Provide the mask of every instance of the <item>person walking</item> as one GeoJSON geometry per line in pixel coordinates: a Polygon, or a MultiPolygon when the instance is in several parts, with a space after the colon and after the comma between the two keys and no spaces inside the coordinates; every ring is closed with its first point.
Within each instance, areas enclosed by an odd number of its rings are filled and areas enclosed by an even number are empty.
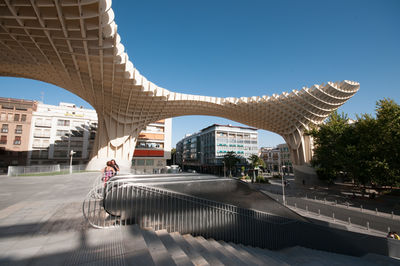
{"type": "Polygon", "coordinates": [[[111,160],[112,166],[114,168],[115,174],[113,175],[117,175],[120,170],[118,165],[114,159],[111,160]]]}
{"type": "Polygon", "coordinates": [[[110,179],[116,174],[116,172],[113,166],[112,161],[108,161],[106,164],[106,166],[103,170],[103,177],[102,179],[105,183],[110,179]]]}

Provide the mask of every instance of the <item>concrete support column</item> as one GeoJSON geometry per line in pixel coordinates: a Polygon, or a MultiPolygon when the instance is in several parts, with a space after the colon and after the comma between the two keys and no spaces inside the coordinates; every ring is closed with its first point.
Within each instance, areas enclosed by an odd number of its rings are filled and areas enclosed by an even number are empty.
{"type": "Polygon", "coordinates": [[[123,173],[130,173],[131,163],[138,135],[143,127],[137,123],[120,123],[108,115],[102,115],[98,111],[98,128],[94,146],[92,151],[91,158],[87,166],[87,170],[101,170],[106,166],[106,162],[114,158],[120,167],[120,171],[123,173]]]}

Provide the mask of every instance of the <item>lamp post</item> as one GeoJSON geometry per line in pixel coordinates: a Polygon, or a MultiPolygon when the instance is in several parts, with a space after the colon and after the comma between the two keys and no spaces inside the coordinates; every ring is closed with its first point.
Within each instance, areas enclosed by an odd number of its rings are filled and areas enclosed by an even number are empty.
{"type": "Polygon", "coordinates": [[[72,174],[72,164],[73,156],[76,152],[75,153],[72,149],[70,152],[70,166],[69,173],[72,174]]]}
{"type": "Polygon", "coordinates": [[[284,172],[285,166],[282,166],[282,173],[283,171],[282,176],[282,191],[283,201],[283,205],[287,205],[285,203],[285,191],[284,176],[284,172]]]}
{"type": "Polygon", "coordinates": [[[225,161],[223,161],[224,169],[224,178],[226,178],[226,170],[225,161]]]}

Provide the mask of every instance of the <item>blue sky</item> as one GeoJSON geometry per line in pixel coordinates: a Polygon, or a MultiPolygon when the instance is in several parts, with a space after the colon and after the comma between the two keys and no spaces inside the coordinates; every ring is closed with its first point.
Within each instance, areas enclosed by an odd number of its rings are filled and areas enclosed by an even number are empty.
{"type": "MultiPolygon", "coordinates": [[[[386,97],[391,98],[400,104],[400,89],[397,81],[400,76],[400,1],[380,0],[292,1],[243,0],[193,1],[156,1],[113,1],[113,7],[122,41],[135,67],[152,82],[169,90],[185,93],[224,97],[231,96],[237,97],[246,96],[269,95],[324,82],[348,79],[360,82],[360,91],[339,110],[348,113],[352,118],[361,113],[374,113],[376,100],[386,97]]],[[[40,100],[43,91],[45,103],[56,104],[61,100],[89,107],[87,103],[63,89],[48,84],[24,79],[0,78],[0,96],[40,100]]],[[[187,133],[192,133],[214,123],[238,125],[237,123],[216,117],[192,116],[173,118],[173,145],[187,133]]],[[[260,130],[259,142],[261,146],[271,146],[283,142],[282,138],[275,134],[260,130]]]]}

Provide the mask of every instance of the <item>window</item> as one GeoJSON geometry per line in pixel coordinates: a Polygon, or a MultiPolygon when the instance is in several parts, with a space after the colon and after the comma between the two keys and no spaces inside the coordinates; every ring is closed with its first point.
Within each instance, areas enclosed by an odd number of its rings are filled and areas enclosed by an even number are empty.
{"type": "Polygon", "coordinates": [[[19,121],[20,117],[20,115],[18,114],[14,114],[14,121],[19,121]]]}
{"type": "Polygon", "coordinates": [[[12,113],[8,113],[8,119],[6,120],[10,121],[13,121],[13,114],[12,113]]]}
{"type": "Polygon", "coordinates": [[[59,119],[57,122],[57,126],[69,126],[70,124],[70,120],[63,120],[59,119]]]}
{"type": "Polygon", "coordinates": [[[7,136],[5,135],[1,135],[0,140],[0,144],[7,144],[7,136]]]}
{"type": "Polygon", "coordinates": [[[33,142],[33,147],[40,147],[41,146],[41,142],[40,139],[34,139],[33,142]]]}
{"type": "Polygon", "coordinates": [[[150,160],[146,160],[146,166],[153,166],[154,164],[154,160],[148,159],[150,160]]]}
{"type": "Polygon", "coordinates": [[[72,137],[83,137],[84,131],[73,130],[71,131],[72,137]]]}
{"type": "Polygon", "coordinates": [[[82,151],[75,151],[75,154],[72,156],[76,158],[81,158],[82,156],[82,151]]]}
{"type": "Polygon", "coordinates": [[[15,130],[15,134],[22,134],[22,125],[17,125],[15,130]]]}
{"type": "Polygon", "coordinates": [[[64,150],[55,150],[54,153],[54,157],[63,158],[68,157],[68,151],[64,150]]]}
{"type": "Polygon", "coordinates": [[[25,122],[27,117],[25,114],[22,114],[21,117],[21,122],[25,122]]]}
{"type": "Polygon", "coordinates": [[[56,132],[56,136],[68,136],[68,130],[57,130],[56,132]]]}
{"type": "Polygon", "coordinates": [[[6,117],[7,117],[5,112],[2,112],[0,116],[0,120],[2,121],[6,121],[6,117]]]}
{"type": "Polygon", "coordinates": [[[145,160],[141,159],[138,159],[136,160],[137,166],[144,166],[145,164],[145,160]]]}
{"type": "Polygon", "coordinates": [[[8,133],[8,124],[3,124],[1,129],[1,133],[8,133]]]}
{"type": "Polygon", "coordinates": [[[90,132],[90,136],[89,139],[94,140],[96,135],[96,132],[90,132]]]}
{"type": "Polygon", "coordinates": [[[14,145],[21,145],[21,136],[15,136],[14,143],[14,145]]]}

